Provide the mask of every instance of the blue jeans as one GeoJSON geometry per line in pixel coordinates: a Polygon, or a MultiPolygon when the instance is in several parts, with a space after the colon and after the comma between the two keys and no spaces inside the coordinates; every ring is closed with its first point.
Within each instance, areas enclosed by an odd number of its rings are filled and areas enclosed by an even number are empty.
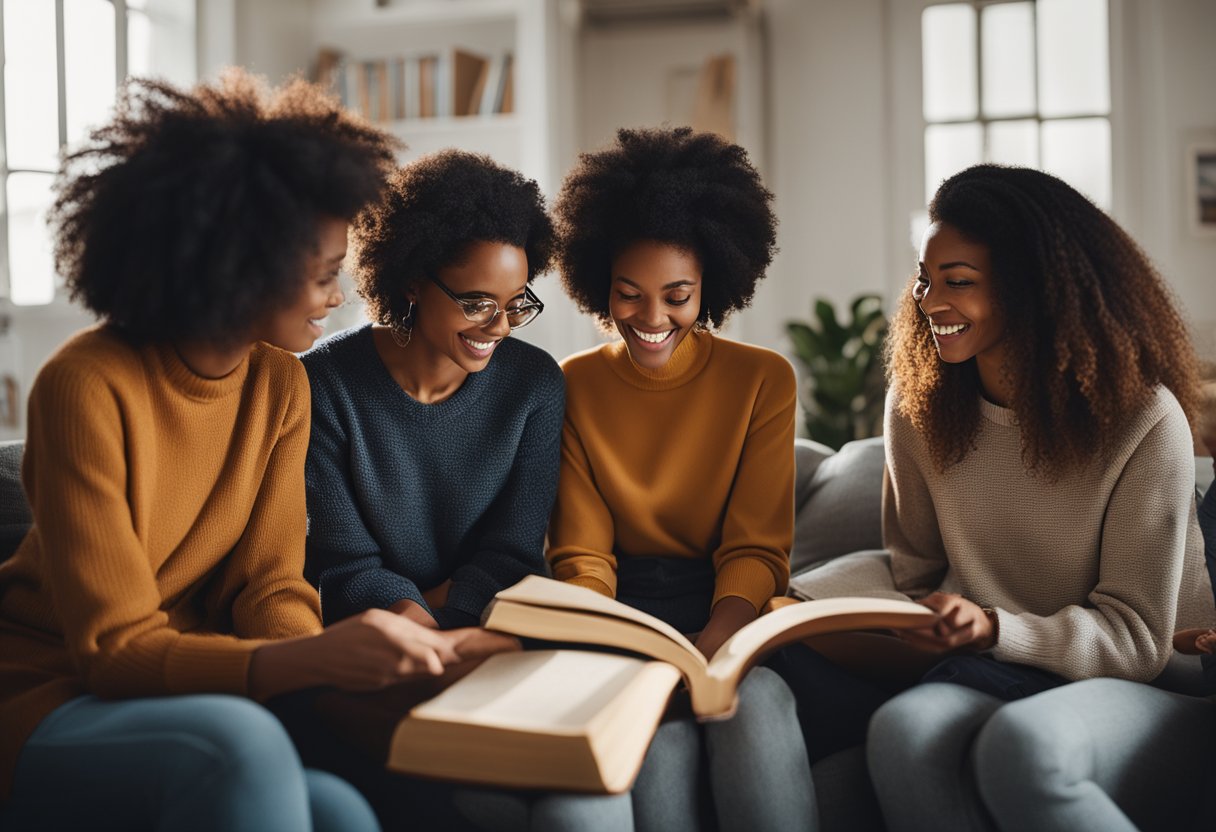
{"type": "Polygon", "coordinates": [[[249,700],[224,695],[192,695],[112,701],[85,696],[70,700],[47,716],[26,742],[18,759],[11,797],[0,812],[0,826],[7,830],[128,830],[137,829],[254,832],[297,832],[301,830],[367,832],[380,829],[369,805],[355,789],[338,777],[304,768],[284,728],[267,710],[249,700]]]}
{"type": "Polygon", "coordinates": [[[795,830],[810,832],[818,827],[815,798],[809,765],[797,722],[793,694],[775,673],[764,667],[755,667],[745,677],[739,691],[739,707],[729,720],[698,724],[689,714],[673,714],[659,726],[632,792],[636,829],[640,832],[679,832],[712,829],[728,832],[795,830]]]}
{"type": "MultiPolygon", "coordinates": [[[[698,724],[688,711],[670,713],[657,731],[631,794],[637,832],[674,832],[717,828],[719,832],[817,829],[817,812],[808,759],[799,727],[794,697],[779,676],[766,668],[756,667],[750,671],[739,688],[739,705],[732,719],[698,724]]],[[[621,558],[618,567],[618,600],[660,618],[685,633],[700,631],[709,619],[714,590],[714,571],[710,561],[675,558],[621,558]]]]}
{"type": "Polygon", "coordinates": [[[868,750],[870,773],[890,832],[929,829],[1065,832],[1211,829],[1216,768],[1216,704],[1120,679],[1094,679],[1058,687],[1011,703],[962,686],[938,684],[918,686],[881,707],[871,723],[868,750]]]}
{"type": "MultiPolygon", "coordinates": [[[[899,693],[900,689],[859,678],[804,645],[794,644],[771,656],[767,664],[785,680],[795,695],[806,747],[812,763],[845,749],[865,743],[870,719],[880,707],[899,693]]],[[[948,656],[930,669],[921,679],[921,683],[946,682],[980,691],[1003,701],[1010,701],[1064,684],[1065,678],[1037,668],[1002,662],[983,655],[948,656]]]]}
{"type": "Polygon", "coordinates": [[[1091,679],[1002,707],[984,726],[974,748],[975,774],[981,799],[1001,830],[1033,829],[1048,832],[1116,832],[1216,829],[1216,703],[1121,679],[1091,679]]]}
{"type": "MultiPolygon", "coordinates": [[[[1208,490],[1198,508],[1198,519],[1204,541],[1206,564],[1215,595],[1216,593],[1216,482],[1208,490]]],[[[1216,655],[1204,655],[1202,659],[1206,692],[1210,694],[1216,694],[1216,655]]]]}

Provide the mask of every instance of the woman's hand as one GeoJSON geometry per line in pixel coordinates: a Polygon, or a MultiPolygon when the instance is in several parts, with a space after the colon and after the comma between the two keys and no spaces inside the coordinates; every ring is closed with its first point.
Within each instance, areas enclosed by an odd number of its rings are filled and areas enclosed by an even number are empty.
{"type": "Polygon", "coordinates": [[[350,691],[376,690],[418,675],[440,675],[445,667],[463,660],[459,647],[478,653],[493,649],[498,643],[432,629],[386,610],[372,609],[338,622],[316,636],[272,642],[259,647],[254,653],[249,668],[249,692],[257,700],[308,687],[327,685],[350,691]]]}
{"type": "Polygon", "coordinates": [[[439,629],[438,623],[425,607],[410,599],[402,599],[389,607],[389,612],[400,615],[413,622],[432,629],[439,629]]]}
{"type": "Polygon", "coordinates": [[[744,626],[757,618],[757,612],[750,602],[738,596],[727,596],[719,601],[713,608],[709,621],[695,640],[695,646],[710,660],[722,644],[744,626]]]}
{"type": "Polygon", "coordinates": [[[1181,653],[1191,655],[1216,653],[1216,629],[1198,628],[1176,631],[1173,637],[1173,647],[1181,653]]]}
{"type": "Polygon", "coordinates": [[[957,594],[934,592],[919,602],[938,614],[938,620],[930,627],[898,631],[898,635],[913,646],[931,652],[946,652],[965,647],[981,650],[990,649],[995,644],[995,633],[991,620],[980,606],[957,594]]]}

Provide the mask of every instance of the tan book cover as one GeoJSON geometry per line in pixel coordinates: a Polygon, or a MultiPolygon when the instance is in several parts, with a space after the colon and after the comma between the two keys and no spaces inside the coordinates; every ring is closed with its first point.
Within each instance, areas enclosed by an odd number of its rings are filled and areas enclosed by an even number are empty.
{"type": "Polygon", "coordinates": [[[485,628],[519,636],[622,648],[668,663],[678,669],[688,685],[693,712],[702,719],[727,718],[735,711],[738,684],[749,668],[770,652],[786,644],[844,631],[905,629],[928,626],[937,619],[933,611],[911,601],[877,598],[848,597],[789,603],[772,610],[739,630],[708,661],[686,637],[661,620],[593,591],[533,575],[497,594],[482,617],[485,628]]]}

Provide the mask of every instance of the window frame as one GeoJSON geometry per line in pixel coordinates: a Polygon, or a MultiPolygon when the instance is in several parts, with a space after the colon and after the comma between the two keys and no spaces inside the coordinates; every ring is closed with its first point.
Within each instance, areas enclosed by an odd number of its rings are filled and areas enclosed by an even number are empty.
{"type": "MultiPolygon", "coordinates": [[[[924,3],[921,13],[934,6],[967,5],[974,10],[976,113],[974,118],[932,119],[923,116],[923,99],[921,109],[923,125],[921,131],[922,154],[926,143],[927,132],[932,127],[977,124],[981,131],[981,155],[988,160],[990,149],[990,127],[995,124],[1014,122],[1034,122],[1036,126],[1036,147],[1037,167],[1042,168],[1043,158],[1043,126],[1049,123],[1096,119],[1105,120],[1111,135],[1112,149],[1110,170],[1111,204],[1106,209],[1113,209],[1115,188],[1114,125],[1112,114],[1114,107],[1114,62],[1109,44],[1113,3],[1107,0],[1108,62],[1107,71],[1108,105],[1106,110],[1076,110],[1063,114],[1043,115],[1039,86],[1040,70],[1040,56],[1038,38],[1038,0],[932,0],[924,3]],[[1022,2],[1029,3],[1033,36],[1031,70],[1033,74],[1034,106],[1032,111],[1014,115],[989,116],[984,113],[984,62],[983,11],[988,8],[1022,2]]],[[[923,30],[918,30],[920,41],[923,45],[923,30]]],[[[923,97],[924,81],[922,76],[921,89],[923,97]]],[[[927,180],[923,186],[928,190],[927,180]]],[[[922,179],[928,174],[924,170],[922,179]]]]}
{"type": "MultiPolygon", "coordinates": [[[[8,163],[7,140],[8,132],[6,90],[5,21],[3,0],[0,0],[0,297],[13,308],[34,309],[65,305],[68,301],[58,275],[52,274],[53,293],[50,301],[43,304],[15,304],[12,300],[12,281],[10,255],[10,222],[8,200],[8,184],[10,175],[26,173],[55,175],[58,171],[31,167],[10,167],[8,163]]],[[[53,0],[55,12],[56,84],[59,151],[68,143],[66,56],[65,42],[66,16],[65,0],[53,0]]],[[[114,7],[115,65],[115,88],[120,90],[128,74],[129,27],[133,16],[154,20],[155,16],[150,10],[128,6],[127,0],[102,0],[114,7]]]]}

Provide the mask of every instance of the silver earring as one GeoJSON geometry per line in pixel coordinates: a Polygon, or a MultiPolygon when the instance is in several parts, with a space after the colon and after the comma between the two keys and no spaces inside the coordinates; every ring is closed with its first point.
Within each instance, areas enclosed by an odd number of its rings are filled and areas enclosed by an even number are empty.
{"type": "Polygon", "coordinates": [[[398,346],[403,348],[408,346],[412,338],[413,322],[415,302],[411,300],[408,308],[399,320],[393,321],[390,325],[390,334],[394,341],[398,346]]]}

